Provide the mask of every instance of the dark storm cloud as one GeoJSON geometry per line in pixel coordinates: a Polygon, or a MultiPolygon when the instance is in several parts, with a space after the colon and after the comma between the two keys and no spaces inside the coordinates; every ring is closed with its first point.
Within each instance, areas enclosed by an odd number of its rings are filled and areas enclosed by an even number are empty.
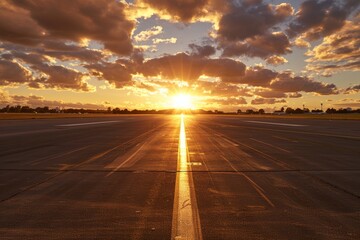
{"type": "Polygon", "coordinates": [[[343,27],[346,19],[360,4],[359,0],[345,0],[341,1],[327,0],[307,0],[302,3],[300,9],[296,15],[296,19],[290,23],[287,33],[292,37],[294,37],[301,33],[305,33],[305,37],[311,40],[315,40],[321,37],[329,35],[333,33],[343,27]]]}
{"type": "Polygon", "coordinates": [[[87,1],[77,0],[64,0],[60,1],[52,0],[7,0],[0,5],[1,17],[5,19],[0,24],[0,39],[6,41],[32,45],[39,44],[45,40],[54,39],[61,39],[79,41],[85,38],[99,41],[104,44],[105,48],[118,54],[127,55],[131,53],[132,49],[132,45],[130,37],[132,31],[135,26],[133,22],[126,19],[124,12],[125,5],[119,2],[111,0],[91,0],[87,1]]]}

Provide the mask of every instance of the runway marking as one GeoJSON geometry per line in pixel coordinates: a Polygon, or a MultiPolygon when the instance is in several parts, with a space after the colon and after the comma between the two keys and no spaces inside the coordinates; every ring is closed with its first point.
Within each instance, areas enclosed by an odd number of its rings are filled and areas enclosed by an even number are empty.
{"type": "Polygon", "coordinates": [[[252,140],[263,144],[277,149],[284,152],[289,153],[291,153],[291,151],[289,151],[280,147],[278,147],[274,145],[258,140],[253,138],[248,138],[252,140]]]}
{"type": "Polygon", "coordinates": [[[123,122],[121,121],[103,121],[101,122],[95,122],[81,123],[69,124],[55,125],[58,127],[70,127],[77,126],[90,125],[105,124],[120,122],[123,122]]]}
{"type": "Polygon", "coordinates": [[[225,138],[221,138],[221,135],[219,134],[214,134],[219,137],[223,140],[230,144],[231,145],[235,146],[233,147],[237,147],[240,145],[238,144],[233,142],[225,138]]]}
{"type": "Polygon", "coordinates": [[[283,137],[275,136],[277,135],[272,135],[272,137],[283,140],[288,141],[294,142],[297,143],[298,141],[291,139],[283,137]]]}
{"type": "Polygon", "coordinates": [[[44,160],[48,160],[47,161],[58,158],[66,156],[74,153],[85,149],[90,147],[91,146],[87,146],[77,149],[74,150],[69,152],[63,153],[59,155],[54,155],[50,157],[49,156],[41,158],[36,160],[29,165],[33,166],[38,165],[44,160]]]}
{"type": "Polygon", "coordinates": [[[144,142],[142,146],[139,148],[131,155],[124,161],[109,173],[105,176],[107,177],[111,175],[115,172],[122,167],[131,160],[132,160],[137,153],[142,150],[142,149],[145,145],[146,142],[144,142]]]}
{"type": "Polygon", "coordinates": [[[270,206],[275,207],[275,206],[272,202],[266,195],[264,190],[243,172],[238,171],[233,165],[225,156],[221,155],[221,156],[230,166],[236,173],[242,176],[247,180],[250,182],[250,183],[258,193],[270,206]]]}
{"type": "Polygon", "coordinates": [[[303,127],[308,125],[292,124],[281,123],[271,122],[255,121],[244,121],[246,122],[255,123],[266,124],[275,125],[286,126],[299,127],[303,127]]]}
{"type": "Polygon", "coordinates": [[[180,240],[187,239],[189,240],[202,239],[199,214],[198,212],[192,177],[190,170],[191,168],[188,164],[188,154],[184,121],[184,115],[181,115],[181,120],[179,141],[178,156],[178,165],[177,170],[175,192],[173,213],[172,226],[172,235],[171,239],[180,240]]]}
{"type": "Polygon", "coordinates": [[[203,164],[200,162],[188,162],[187,164],[190,166],[200,166],[203,164]]]}

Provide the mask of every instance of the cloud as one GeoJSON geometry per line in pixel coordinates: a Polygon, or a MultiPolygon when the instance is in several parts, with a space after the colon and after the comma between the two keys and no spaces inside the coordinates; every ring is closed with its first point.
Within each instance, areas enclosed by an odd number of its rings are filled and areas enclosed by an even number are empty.
{"type": "Polygon", "coordinates": [[[269,83],[276,78],[278,74],[277,72],[258,66],[253,67],[247,68],[245,74],[239,80],[239,82],[243,84],[247,84],[251,86],[258,86],[267,87],[271,84],[269,83]]]}
{"type": "Polygon", "coordinates": [[[289,93],[287,94],[289,98],[298,98],[302,97],[302,94],[297,92],[293,93],[289,93]]]}
{"type": "Polygon", "coordinates": [[[0,86],[3,85],[8,85],[24,83],[28,82],[30,80],[31,76],[30,72],[18,63],[10,60],[6,60],[0,59],[0,86]]]}
{"type": "Polygon", "coordinates": [[[217,82],[202,81],[200,80],[193,84],[194,89],[196,95],[209,95],[213,96],[230,97],[248,97],[252,96],[249,89],[246,87],[241,87],[236,84],[227,83],[219,81],[217,82]]]}
{"type": "Polygon", "coordinates": [[[189,0],[185,1],[181,0],[140,0],[136,3],[140,5],[142,4],[153,9],[153,10],[157,11],[160,16],[167,15],[171,18],[177,21],[190,22],[193,18],[205,15],[206,13],[206,8],[210,1],[211,0],[189,0]]]}
{"type": "MultiPolygon", "coordinates": [[[[6,96],[8,97],[6,102],[1,102],[0,100],[0,104],[5,105],[19,105],[33,107],[42,107],[46,106],[50,108],[54,108],[58,107],[65,108],[74,108],[95,109],[107,109],[105,108],[107,107],[102,104],[83,103],[77,102],[79,103],[69,103],[61,101],[55,100],[48,100],[41,96],[31,95],[29,96],[14,95],[10,96],[6,96]]],[[[0,91],[0,95],[1,97],[1,93],[0,91]]]]}
{"type": "Polygon", "coordinates": [[[242,62],[225,58],[213,59],[202,58],[195,55],[191,55],[184,53],[177,53],[179,54],[165,56],[151,59],[138,66],[137,71],[145,76],[161,76],[168,79],[178,79],[192,82],[197,80],[202,75],[213,77],[226,78],[230,78],[239,77],[243,75],[245,71],[245,66],[242,62]]]}
{"type": "Polygon", "coordinates": [[[43,38],[44,33],[44,29],[32,18],[30,12],[24,9],[13,4],[11,0],[2,0],[0,3],[0,40],[3,40],[23,44],[32,45],[36,43],[39,39],[43,38]]]}
{"type": "Polygon", "coordinates": [[[230,106],[243,105],[247,104],[247,100],[242,97],[228,97],[226,98],[212,98],[210,102],[213,103],[221,105],[226,105],[230,106]]]}
{"type": "Polygon", "coordinates": [[[64,66],[50,64],[47,58],[42,55],[36,54],[28,54],[16,51],[11,54],[5,54],[1,57],[8,60],[0,60],[0,66],[2,61],[4,71],[2,76],[0,72],[0,81],[5,85],[24,83],[33,88],[44,88],[67,89],[71,89],[79,91],[90,91],[94,90],[93,87],[86,83],[86,75],[78,71],[64,66]],[[26,69],[24,66],[25,64],[29,66],[26,69]]]}
{"type": "Polygon", "coordinates": [[[3,48],[5,53],[0,56],[3,57],[6,55],[11,55],[11,54],[15,56],[21,53],[24,55],[24,53],[31,54],[35,54],[50,57],[64,61],[72,61],[79,60],[83,62],[97,62],[106,57],[103,51],[90,49],[76,45],[69,45],[64,42],[55,40],[45,41],[38,47],[32,46],[27,46],[9,43],[0,43],[0,48],[3,48]]]}
{"type": "Polygon", "coordinates": [[[267,58],[266,57],[266,62],[271,65],[278,66],[276,65],[281,65],[288,62],[287,59],[286,59],[283,57],[275,55],[271,56],[267,58]]]}
{"type": "MultiPolygon", "coordinates": [[[[189,84],[197,84],[203,81],[198,81],[201,75],[220,79],[222,83],[229,84],[245,84],[252,86],[264,87],[270,89],[272,93],[282,97],[286,97],[285,93],[312,92],[323,95],[338,94],[338,90],[334,84],[328,84],[315,81],[307,77],[296,76],[293,72],[288,71],[282,72],[278,72],[259,66],[246,68],[242,62],[230,59],[224,58],[217,59],[201,58],[195,55],[191,55],[184,53],[177,53],[179,54],[165,56],[148,60],[141,64],[135,66],[136,72],[147,77],[155,77],[160,76],[164,79],[172,80],[177,79],[181,81],[185,81],[189,84]]],[[[213,82],[206,85],[215,85],[213,82]]],[[[263,92],[257,92],[265,96],[263,92]]],[[[206,83],[201,83],[202,87],[206,83]]]]}
{"type": "Polygon", "coordinates": [[[153,44],[166,43],[175,43],[177,42],[177,38],[172,37],[172,38],[163,39],[157,38],[156,38],[152,40],[153,44]]]}
{"type": "Polygon", "coordinates": [[[200,57],[208,57],[216,53],[216,49],[212,46],[208,45],[201,46],[196,44],[189,44],[189,48],[191,49],[191,55],[194,55],[200,57]]]}
{"type": "Polygon", "coordinates": [[[118,62],[112,63],[104,63],[106,62],[100,63],[90,64],[85,66],[90,72],[91,75],[96,77],[101,80],[105,80],[112,84],[114,84],[117,88],[121,88],[125,86],[131,86],[132,84],[132,75],[130,74],[134,73],[132,69],[132,65],[125,61],[125,65],[121,60],[116,61],[118,62]]]}
{"type": "Polygon", "coordinates": [[[228,12],[224,13],[219,22],[216,40],[223,51],[223,56],[230,57],[243,56],[266,58],[275,55],[283,55],[291,52],[291,45],[289,39],[284,33],[277,31],[279,25],[283,23],[289,17],[293,14],[294,10],[290,4],[286,3],[282,3],[278,5],[267,4],[260,0],[254,1],[242,1],[241,3],[234,1],[232,2],[232,6],[228,12]]]}
{"type": "Polygon", "coordinates": [[[345,23],[346,18],[360,5],[360,2],[357,0],[346,0],[340,1],[322,0],[305,0],[301,5],[299,10],[296,14],[295,20],[290,23],[287,32],[292,38],[300,34],[304,34],[304,38],[311,40],[315,40],[325,36],[329,35],[342,28],[345,23]]]}
{"type": "Polygon", "coordinates": [[[220,20],[219,25],[218,35],[222,38],[228,41],[240,41],[244,40],[258,36],[262,36],[263,34],[268,32],[270,28],[282,22],[288,17],[292,15],[294,11],[290,4],[285,3],[275,6],[269,5],[271,4],[266,4],[261,1],[244,1],[241,5],[237,6],[236,5],[232,6],[230,11],[222,16],[220,20]]]}
{"type": "Polygon", "coordinates": [[[350,107],[351,108],[360,108],[360,99],[342,99],[341,102],[336,103],[332,104],[337,107],[346,108],[350,107]]]}
{"type": "Polygon", "coordinates": [[[287,96],[284,92],[280,91],[276,91],[269,89],[263,89],[261,90],[255,90],[254,93],[255,95],[265,98],[283,98],[287,96]]]}
{"type": "Polygon", "coordinates": [[[311,46],[311,44],[307,41],[300,37],[298,37],[298,39],[297,37],[293,43],[293,45],[298,47],[301,48],[310,48],[311,46]]]}
{"type": "Polygon", "coordinates": [[[339,31],[324,38],[323,42],[305,54],[310,57],[307,61],[308,62],[307,69],[311,71],[322,73],[324,75],[330,75],[335,72],[347,70],[352,71],[360,71],[360,14],[352,21],[347,21],[344,27],[339,31]]]}
{"type": "Polygon", "coordinates": [[[334,84],[328,84],[312,80],[307,77],[296,76],[291,72],[286,71],[279,74],[278,75],[275,80],[271,81],[270,88],[277,91],[288,92],[297,92],[301,91],[319,93],[317,94],[323,95],[338,94],[339,92],[334,84]]]}
{"type": "Polygon", "coordinates": [[[10,42],[20,43],[27,45],[39,45],[45,40],[62,39],[80,42],[84,39],[89,39],[101,42],[105,48],[115,53],[123,55],[129,55],[132,51],[132,45],[130,36],[132,31],[135,26],[134,22],[127,19],[124,12],[126,5],[122,2],[110,0],[91,0],[87,1],[77,0],[66,0],[62,1],[50,0],[6,0],[1,6],[1,16],[5,17],[0,25],[0,39],[10,42]]]}
{"type": "Polygon", "coordinates": [[[146,41],[154,36],[161,34],[163,32],[163,28],[160,26],[154,26],[148,30],[142,31],[134,37],[135,41],[139,42],[144,41],[146,41]]]}
{"type": "Polygon", "coordinates": [[[38,78],[37,78],[28,85],[34,88],[39,88],[43,87],[47,88],[64,89],[69,89],[81,91],[90,91],[94,90],[93,87],[86,83],[86,79],[85,75],[78,71],[62,66],[56,66],[45,64],[41,64],[33,68],[40,71],[45,74],[38,78]]]}
{"type": "Polygon", "coordinates": [[[345,94],[355,94],[359,92],[360,90],[360,84],[356,85],[355,85],[351,87],[346,88],[344,91],[345,94]]]}
{"type": "Polygon", "coordinates": [[[274,32],[266,34],[257,36],[252,38],[245,41],[229,42],[221,42],[220,45],[223,50],[223,56],[228,57],[240,56],[243,55],[251,57],[257,57],[266,58],[271,56],[275,54],[280,55],[286,54],[292,52],[291,48],[291,44],[288,38],[284,33],[280,32],[274,32]]]}
{"type": "Polygon", "coordinates": [[[251,103],[253,105],[272,104],[281,103],[286,103],[286,100],[284,99],[268,98],[256,98],[252,100],[251,103]]]}

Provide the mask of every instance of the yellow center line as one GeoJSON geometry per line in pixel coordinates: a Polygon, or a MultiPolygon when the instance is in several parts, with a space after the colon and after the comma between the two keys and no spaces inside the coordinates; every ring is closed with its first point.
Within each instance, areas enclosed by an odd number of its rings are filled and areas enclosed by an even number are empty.
{"type": "Polygon", "coordinates": [[[184,239],[202,239],[199,215],[197,207],[195,192],[194,186],[191,173],[189,170],[190,167],[188,163],[188,155],[184,119],[184,115],[181,115],[181,120],[179,140],[178,158],[178,162],[176,180],[173,214],[172,227],[172,235],[171,239],[181,240],[184,239]]]}

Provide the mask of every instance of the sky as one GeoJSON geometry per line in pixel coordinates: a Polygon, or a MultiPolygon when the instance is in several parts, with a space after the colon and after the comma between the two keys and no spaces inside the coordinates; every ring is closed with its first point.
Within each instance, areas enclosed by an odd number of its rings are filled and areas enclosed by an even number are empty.
{"type": "Polygon", "coordinates": [[[102,109],[118,107],[122,109],[167,109],[175,107],[189,107],[198,109],[231,111],[262,108],[269,112],[285,107],[319,109],[322,103],[324,108],[360,108],[360,0],[307,0],[303,1],[255,0],[64,0],[1,0],[0,5],[0,107],[8,105],[48,106],[52,107],[102,109]]]}

